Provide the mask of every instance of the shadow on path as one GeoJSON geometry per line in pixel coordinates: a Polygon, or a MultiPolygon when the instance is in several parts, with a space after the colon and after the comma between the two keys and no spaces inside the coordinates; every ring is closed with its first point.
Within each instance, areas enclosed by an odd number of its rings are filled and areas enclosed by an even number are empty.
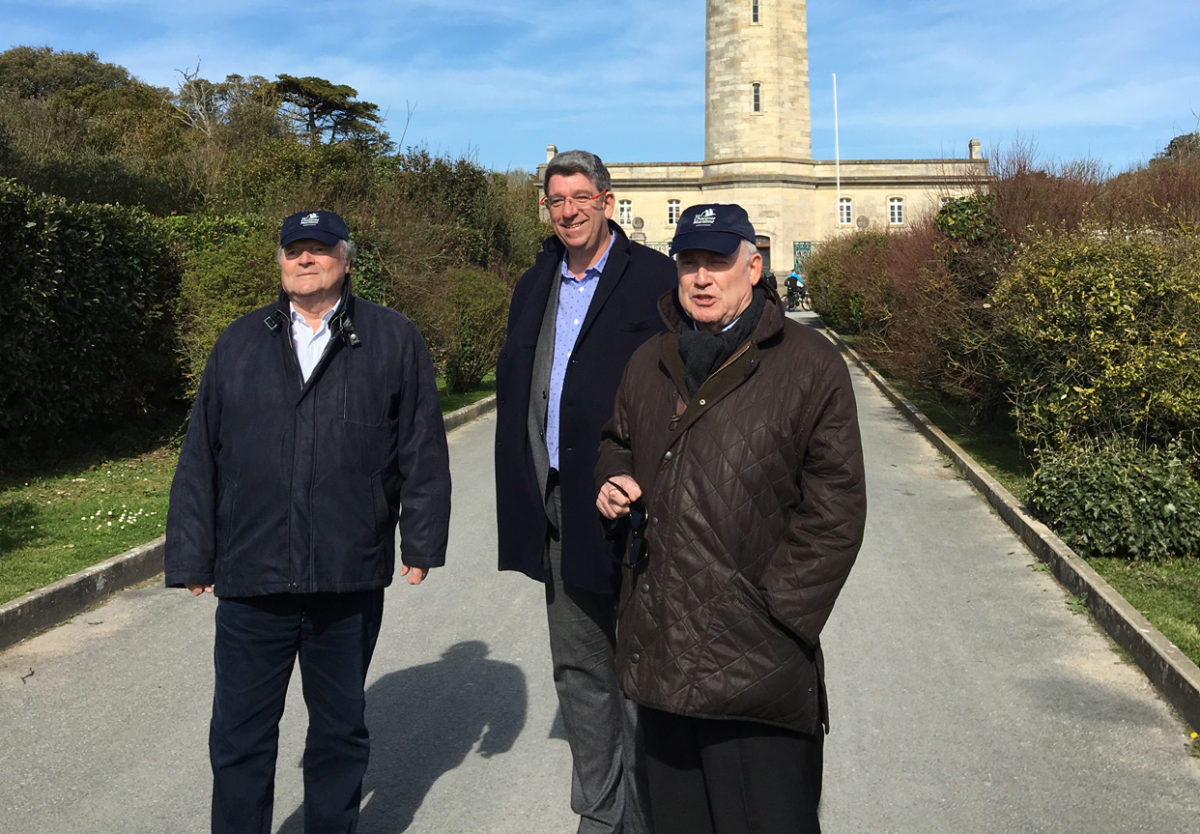
{"type": "MultiPolygon", "coordinates": [[[[441,775],[458,767],[474,748],[484,758],[509,751],[526,723],[527,695],[524,675],[516,664],[487,659],[488,647],[483,641],[464,641],[445,650],[441,660],[385,675],[369,688],[367,696],[367,721],[371,736],[371,759],[364,781],[364,803],[359,826],[361,834],[390,834],[407,830],[430,789],[441,775]]],[[[280,834],[303,834],[303,809],[296,809],[278,830],[280,834]]]]}

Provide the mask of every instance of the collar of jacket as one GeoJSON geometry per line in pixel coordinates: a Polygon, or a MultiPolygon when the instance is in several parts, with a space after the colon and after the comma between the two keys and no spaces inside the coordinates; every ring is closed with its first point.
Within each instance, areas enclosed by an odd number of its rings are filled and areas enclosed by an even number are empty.
{"type": "MultiPolygon", "coordinates": [[[[556,259],[556,264],[560,264],[565,252],[565,246],[556,235],[551,235],[543,240],[542,253],[548,253],[556,259]]],[[[609,219],[608,226],[611,233],[617,238],[613,245],[613,251],[619,248],[627,251],[630,245],[629,239],[618,224],[609,219]]]]}
{"type": "MultiPolygon", "coordinates": [[[[362,342],[356,331],[353,320],[354,297],[351,291],[351,280],[348,273],[343,283],[337,313],[328,321],[331,337],[338,339],[350,347],[359,347],[362,342]]],[[[291,318],[290,314],[291,310],[290,301],[285,291],[281,288],[274,308],[265,319],[265,323],[273,336],[283,332],[290,326],[291,318]]]]}
{"type": "MultiPolygon", "coordinates": [[[[632,244],[617,224],[609,220],[609,227],[615,238],[608,259],[577,337],[581,341],[586,339],[593,324],[617,286],[623,280],[633,256],[632,244]]],[[[545,293],[555,292],[559,286],[561,273],[560,269],[565,247],[555,235],[544,241],[543,252],[537,257],[543,271],[538,276],[545,293]]],[[[543,309],[548,299],[546,295],[534,296],[534,303],[541,302],[543,309]]],[[[536,262],[534,270],[540,269],[536,262]]]]}
{"type": "Polygon", "coordinates": [[[658,305],[660,314],[669,329],[659,337],[661,363],[675,385],[677,394],[676,416],[671,423],[671,430],[682,432],[752,375],[759,365],[761,350],[777,342],[781,337],[785,316],[778,294],[766,286],[762,286],[768,297],[758,324],[749,338],[699,387],[694,396],[688,400],[685,365],[679,350],[676,328],[685,315],[675,290],[660,296],[658,305]]]}

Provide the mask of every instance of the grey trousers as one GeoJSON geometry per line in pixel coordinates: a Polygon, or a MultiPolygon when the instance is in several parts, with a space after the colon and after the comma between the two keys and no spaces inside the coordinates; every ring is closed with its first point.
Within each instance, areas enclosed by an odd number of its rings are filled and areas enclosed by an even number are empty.
{"type": "MultiPolygon", "coordinates": [[[[573,762],[571,808],[581,817],[577,834],[650,834],[649,815],[645,803],[640,745],[636,725],[636,707],[620,693],[615,669],[615,638],[617,595],[591,592],[561,582],[561,542],[552,534],[546,548],[550,578],[545,587],[553,676],[573,762]]],[[[558,516],[561,503],[558,487],[552,489],[550,510],[558,516]]]]}

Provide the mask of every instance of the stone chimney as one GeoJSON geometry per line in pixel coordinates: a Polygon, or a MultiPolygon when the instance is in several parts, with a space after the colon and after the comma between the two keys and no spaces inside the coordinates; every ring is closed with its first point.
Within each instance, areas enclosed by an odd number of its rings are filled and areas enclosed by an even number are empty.
{"type": "Polygon", "coordinates": [[[976,160],[982,159],[981,150],[981,145],[980,140],[976,138],[972,138],[969,142],[969,159],[976,160]]]}

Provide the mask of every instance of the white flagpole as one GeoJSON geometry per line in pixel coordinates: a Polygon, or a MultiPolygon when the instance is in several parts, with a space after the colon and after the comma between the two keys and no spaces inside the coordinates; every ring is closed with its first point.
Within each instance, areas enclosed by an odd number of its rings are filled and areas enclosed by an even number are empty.
{"type": "Polygon", "coordinates": [[[837,94],[836,73],[833,73],[833,98],[835,141],[835,170],[836,192],[835,219],[835,229],[840,228],[840,160],[837,94]]]}

